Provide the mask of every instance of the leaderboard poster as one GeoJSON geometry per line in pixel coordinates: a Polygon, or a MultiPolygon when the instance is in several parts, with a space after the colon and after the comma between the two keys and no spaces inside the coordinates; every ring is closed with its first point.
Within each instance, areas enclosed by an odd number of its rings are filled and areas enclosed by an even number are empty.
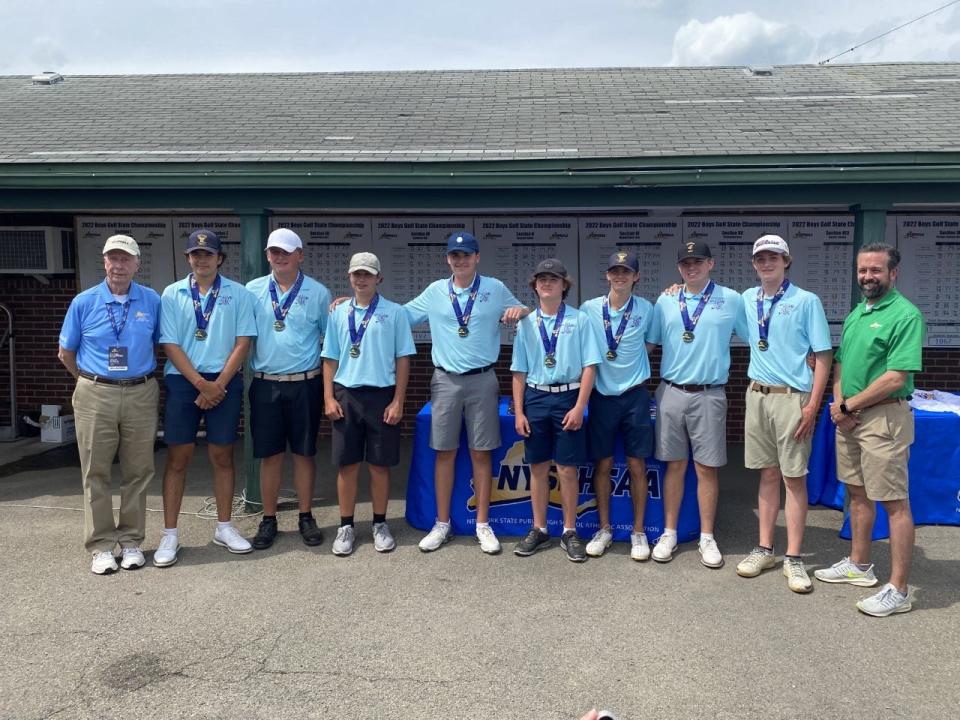
{"type": "Polygon", "coordinates": [[[366,217],[338,216],[277,216],[272,219],[271,230],[282,227],[290,229],[300,237],[304,247],[304,262],[302,268],[304,273],[318,280],[328,288],[334,298],[352,295],[348,277],[349,261],[353,254],[363,251],[372,251],[371,220],[366,217]]]}
{"type": "Polygon", "coordinates": [[[610,255],[617,249],[625,249],[634,252],[638,256],[640,279],[634,290],[635,294],[654,302],[664,288],[678,281],[679,277],[676,264],[676,252],[680,244],[682,222],[679,217],[595,216],[579,218],[579,266],[580,270],[581,302],[605,294],[608,290],[606,271],[610,255]]]}
{"type": "Polygon", "coordinates": [[[220,268],[221,275],[237,282],[241,282],[241,258],[240,219],[228,216],[200,216],[177,216],[173,218],[173,248],[176,265],[176,276],[178,280],[186,277],[191,271],[184,251],[190,235],[197,229],[208,229],[216,233],[221,243],[221,249],[226,257],[220,268]]]}
{"type": "Polygon", "coordinates": [[[782,217],[737,216],[701,217],[684,217],[683,241],[701,241],[709,244],[716,264],[711,276],[717,283],[741,292],[757,284],[757,277],[752,265],[752,247],[755,240],[764,234],[775,234],[786,238],[787,220],[782,217]]]}
{"type": "Polygon", "coordinates": [[[843,322],[850,309],[853,278],[853,252],[854,220],[852,216],[808,216],[789,219],[789,234],[785,237],[789,244],[793,261],[788,276],[801,287],[818,295],[821,299],[830,328],[833,342],[838,344],[843,322]]]}
{"type": "Polygon", "coordinates": [[[141,254],[141,263],[136,279],[139,283],[152,288],[159,293],[175,280],[174,260],[172,246],[172,224],[169,217],[151,216],[79,216],[75,219],[77,244],[77,268],[81,291],[100,283],[104,277],[102,250],[107,238],[115,234],[124,234],[134,238],[138,243],[141,254]]]}
{"type": "Polygon", "coordinates": [[[927,346],[960,346],[960,216],[920,217],[901,216],[897,220],[897,242],[902,258],[897,288],[914,303],[924,315],[928,325],[927,346]]]}
{"type": "MultiPolygon", "coordinates": [[[[446,261],[447,237],[455,231],[473,232],[473,219],[468,217],[434,217],[400,216],[396,217],[376,217],[372,219],[373,251],[380,259],[384,274],[384,280],[381,286],[383,295],[398,303],[405,303],[418,295],[431,283],[441,278],[450,277],[451,271],[446,261]]],[[[429,330],[424,323],[413,328],[415,341],[429,341],[429,330]]]]}
{"type": "MultiPolygon", "coordinates": [[[[481,247],[481,271],[500,279],[528,308],[535,305],[536,297],[529,285],[530,278],[540,260],[556,258],[563,262],[574,282],[567,299],[570,304],[576,306],[580,304],[580,289],[577,281],[578,253],[578,226],[576,217],[538,216],[500,216],[496,217],[478,217],[475,221],[475,232],[481,247]]],[[[515,326],[504,326],[501,335],[501,343],[511,343],[515,332],[515,326]]]]}

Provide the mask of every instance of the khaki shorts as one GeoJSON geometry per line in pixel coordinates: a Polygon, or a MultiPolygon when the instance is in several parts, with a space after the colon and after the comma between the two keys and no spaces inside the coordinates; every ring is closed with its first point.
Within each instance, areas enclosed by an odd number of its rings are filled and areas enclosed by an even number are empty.
{"type": "Polygon", "coordinates": [[[807,474],[809,456],[811,452],[812,440],[798,441],[793,438],[801,419],[801,410],[809,398],[809,393],[799,392],[765,394],[748,388],[746,395],[745,434],[745,467],[752,469],[779,467],[782,474],[787,477],[799,478],[807,474]]]}
{"type": "Polygon", "coordinates": [[[897,403],[875,406],[862,411],[859,424],[849,434],[836,430],[837,475],[840,481],[850,485],[864,486],[868,499],[876,501],[908,499],[908,469],[909,449],[914,440],[914,420],[912,412],[906,400],[902,400],[897,403]]]}

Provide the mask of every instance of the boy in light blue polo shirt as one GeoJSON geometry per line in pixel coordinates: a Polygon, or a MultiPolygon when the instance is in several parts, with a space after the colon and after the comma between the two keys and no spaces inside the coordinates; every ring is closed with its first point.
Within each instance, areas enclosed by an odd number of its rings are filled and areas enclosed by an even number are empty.
{"type": "Polygon", "coordinates": [[[260,460],[260,480],[263,515],[251,545],[258,550],[270,548],[278,534],[277,506],[287,448],[292,455],[293,484],[298,500],[298,528],[303,542],[310,547],[322,544],[323,536],[312,513],[316,470],[316,443],[322,412],[322,381],[319,356],[331,297],[325,286],[302,272],[304,253],[301,238],[288,228],[278,228],[268,235],[265,251],[271,274],[250,281],[246,286],[254,298],[254,309],[258,334],[251,363],[254,375],[249,388],[250,421],[248,425],[253,441],[253,456],[260,460]]]}
{"type": "Polygon", "coordinates": [[[685,284],[677,295],[664,294],[657,299],[649,341],[662,345],[661,382],[656,392],[658,412],[655,430],[656,458],[668,464],[664,479],[664,531],[651,554],[657,562],[670,562],[677,547],[677,526],[689,451],[691,447],[697,475],[701,534],[698,548],[703,566],[720,568],[724,562],[713,534],[719,490],[718,468],[726,464],[726,419],[727,403],[724,387],[728,379],[730,363],[730,341],[734,332],[743,339],[746,335],[742,299],[737,292],[717,284],[709,277],[715,263],[707,243],[689,241],[678,248],[678,268],[685,284]]]}
{"type": "Polygon", "coordinates": [[[416,351],[407,315],[401,306],[379,295],[377,288],[383,277],[379,260],[372,252],[354,254],[349,265],[349,278],[355,297],[334,309],[323,345],[325,412],[333,424],[333,459],[338,468],[337,486],[341,521],[332,550],[338,556],[351,555],[355,546],[354,516],[360,463],[366,460],[370,474],[373,511],[373,539],[376,552],[390,552],[396,545],[386,522],[390,468],[399,462],[400,421],[402,417],[411,357],[416,351]]]}
{"type": "Polygon", "coordinates": [[[780,487],[782,481],[786,488],[784,511],[787,533],[787,549],[783,564],[783,572],[790,590],[799,593],[811,592],[812,584],[800,556],[808,505],[806,476],[817,412],[828,381],[832,355],[832,343],[828,323],[819,297],[791,283],[786,274],[792,260],[787,242],[777,235],[764,235],[754,243],[752,263],[762,284],[742,293],[750,350],[749,381],[746,396],[744,466],[761,471],[758,496],[759,543],[737,566],[737,574],[743,577],[754,577],[775,566],[774,533],[780,506],[780,487]],[[812,350],[815,354],[814,370],[807,365],[807,356],[812,350]]]}
{"type": "Polygon", "coordinates": [[[530,282],[539,299],[539,308],[519,322],[511,366],[516,430],[525,440],[524,460],[530,467],[531,502],[533,514],[533,525],[525,538],[518,543],[514,551],[517,556],[529,556],[551,544],[547,521],[550,486],[549,473],[551,462],[556,463],[564,522],[561,545],[570,561],[581,562],[586,560],[585,548],[576,532],[576,514],[579,491],[578,466],[587,462],[586,434],[583,425],[583,418],[601,359],[600,349],[586,315],[564,303],[571,285],[566,268],[559,259],[547,259],[538,264],[530,282]]]}
{"type": "Polygon", "coordinates": [[[176,563],[179,546],[177,524],[183,496],[187,468],[192,457],[201,416],[205,422],[219,522],[213,540],[233,553],[249,553],[253,548],[230,523],[235,479],[233,450],[242,402],[242,378],[239,373],[253,338],[257,335],[252,295],[244,286],[220,275],[219,268],[224,259],[217,234],[202,228],[190,234],[185,251],[192,272],[183,280],[172,284],[163,291],[160,341],[168,358],[164,375],[166,390],[164,421],[165,437],[168,447],[163,481],[164,533],[154,557],[154,566],[163,567],[176,563]]]}
{"type": "Polygon", "coordinates": [[[437,516],[434,526],[418,545],[422,552],[436,551],[452,538],[449,512],[454,479],[454,462],[459,447],[461,428],[465,423],[472,464],[474,485],[477,500],[476,537],[484,554],[498,554],[501,546],[488,522],[489,500],[492,483],[491,451],[501,445],[499,422],[499,386],[493,367],[500,353],[499,322],[515,322],[529,312],[499,280],[479,274],[480,250],[476,238],[468,232],[455,232],[448,237],[447,262],[452,271],[451,277],[434,282],[405,306],[411,326],[428,320],[431,334],[433,363],[436,368],[431,380],[431,448],[435,450],[435,488],[437,516]]]}
{"type": "Polygon", "coordinates": [[[645,458],[653,451],[653,430],[649,413],[650,399],[645,384],[651,374],[647,339],[653,319],[653,307],[650,302],[633,294],[634,285],[640,278],[638,258],[632,251],[619,250],[610,255],[606,277],[610,289],[606,295],[588,301],[579,308],[588,319],[605,358],[597,368],[597,380],[590,398],[587,428],[590,453],[594,463],[593,485],[597,503],[599,527],[585,549],[590,557],[601,557],[612,542],[613,534],[610,525],[611,472],[616,437],[621,436],[630,476],[630,491],[634,513],[634,526],[631,535],[631,558],[638,561],[648,560],[650,553],[649,544],[643,527],[647,490],[645,458]]]}

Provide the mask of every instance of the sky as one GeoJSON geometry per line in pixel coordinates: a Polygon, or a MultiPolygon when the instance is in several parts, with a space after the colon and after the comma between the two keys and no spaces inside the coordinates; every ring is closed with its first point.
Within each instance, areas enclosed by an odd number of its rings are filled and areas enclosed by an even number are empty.
{"type": "MultiPolygon", "coordinates": [[[[0,75],[29,75],[52,70],[65,75],[251,72],[293,72],[590,67],[760,65],[816,63],[951,1],[947,0],[805,0],[754,2],[734,0],[485,0],[480,4],[449,0],[336,0],[126,0],[0,0],[0,75]]],[[[838,59],[833,62],[960,61],[960,7],[959,3],[838,59]]]]}

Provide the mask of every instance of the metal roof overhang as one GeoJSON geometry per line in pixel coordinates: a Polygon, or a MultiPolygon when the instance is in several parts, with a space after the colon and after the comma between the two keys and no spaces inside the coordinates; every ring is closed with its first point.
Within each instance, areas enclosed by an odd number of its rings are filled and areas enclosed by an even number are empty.
{"type": "Polygon", "coordinates": [[[574,188],[649,188],[777,185],[943,183],[960,183],[960,152],[857,154],[859,153],[587,159],[472,161],[238,162],[181,161],[169,162],[0,163],[0,188],[9,190],[48,189],[253,189],[313,188],[400,189],[439,188],[449,189],[574,188]]]}

